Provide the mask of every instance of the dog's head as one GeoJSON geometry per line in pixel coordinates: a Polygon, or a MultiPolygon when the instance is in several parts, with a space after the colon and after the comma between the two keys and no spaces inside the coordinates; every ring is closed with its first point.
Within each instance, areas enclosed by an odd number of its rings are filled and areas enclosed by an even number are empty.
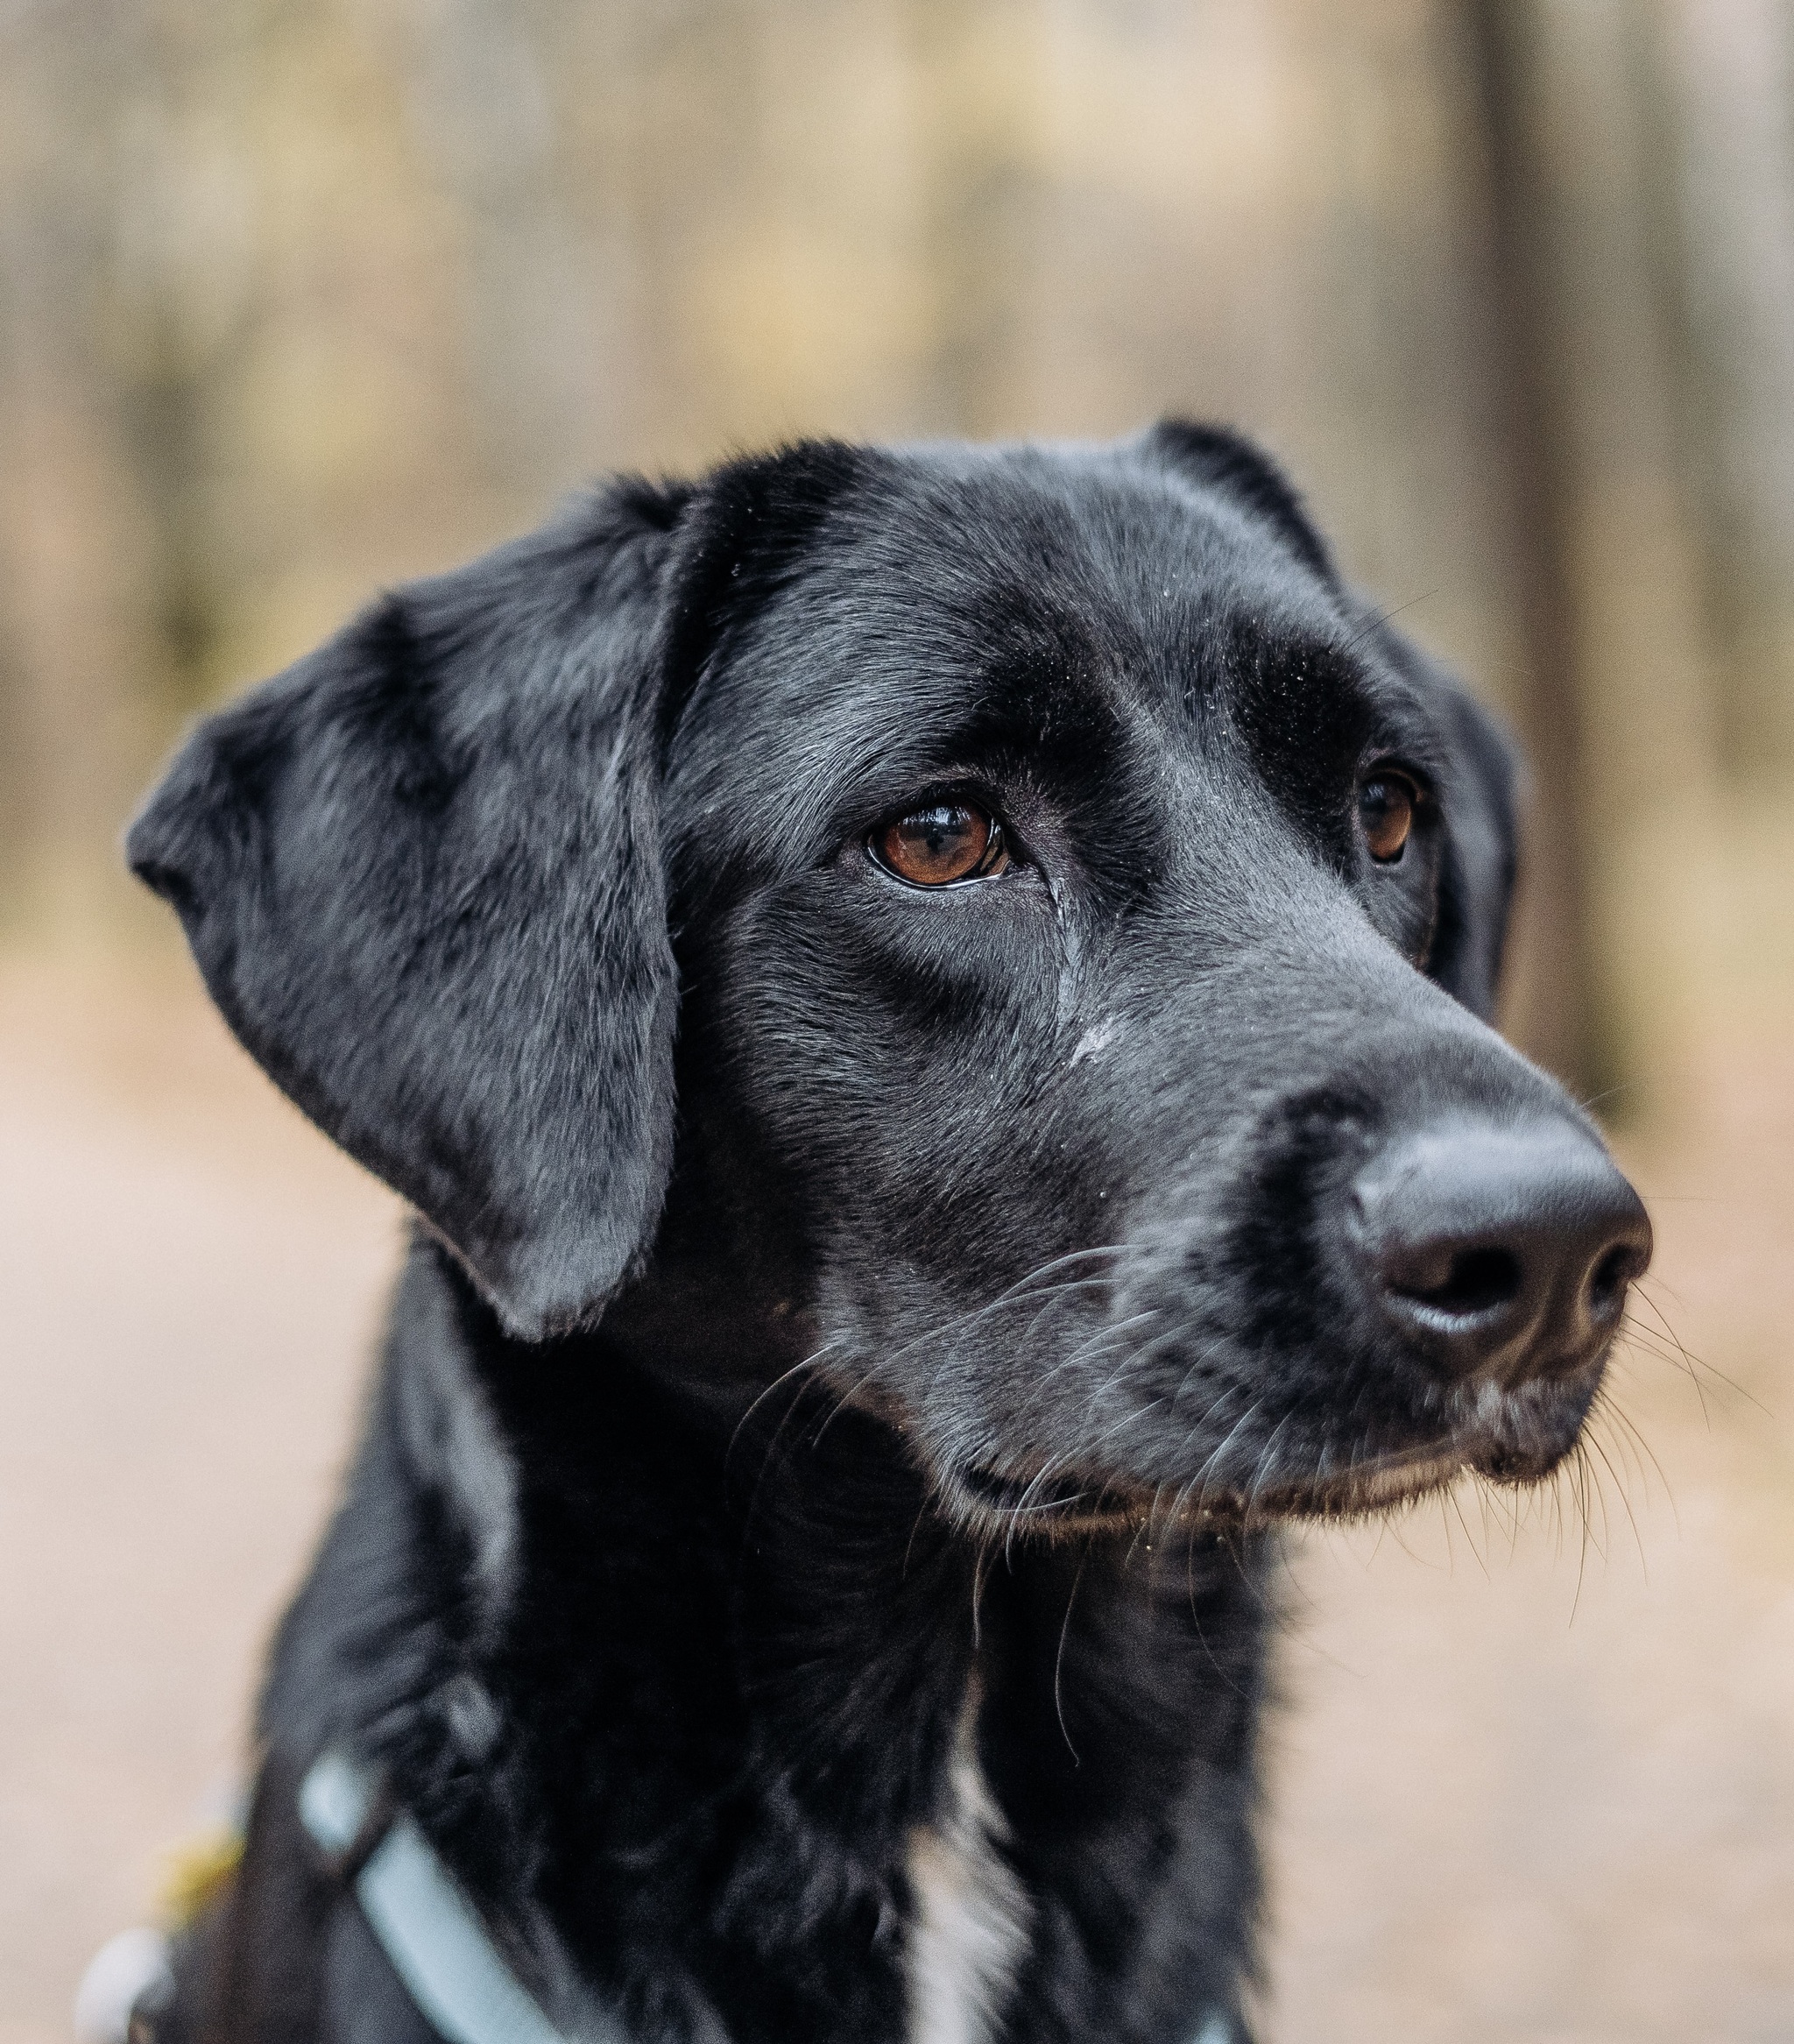
{"type": "Polygon", "coordinates": [[[1049,1528],[1161,1501],[1212,1513],[1361,1510],[1471,1467],[1508,1479],[1543,1475],[1573,1442],[1650,1234],[1642,1207],[1581,1112],[1487,1027],[1515,861],[1508,748],[1482,711],[1346,589],[1282,477],[1231,435],[1171,424],[1111,449],[875,450],[815,444],[725,467],[694,490],[618,486],[473,568],[392,596],[322,650],[197,732],[130,836],[132,865],[179,909],[215,997],[250,1049],[322,1128],[411,1199],[524,1340],[590,1326],[719,1380],[806,1363],[893,1418],[956,1511],[1049,1528]]]}

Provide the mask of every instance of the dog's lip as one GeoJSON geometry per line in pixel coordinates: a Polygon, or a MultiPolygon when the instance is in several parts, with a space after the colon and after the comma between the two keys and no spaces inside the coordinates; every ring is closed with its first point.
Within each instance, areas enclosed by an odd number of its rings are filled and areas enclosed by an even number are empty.
{"type": "Polygon", "coordinates": [[[1102,1482],[1070,1473],[1050,1476],[1012,1477],[985,1465],[972,1464],[960,1467],[954,1473],[956,1482],[978,1504],[1016,1517],[1065,1515],[1093,1502],[1106,1488],[1102,1482]]]}
{"type": "Polygon", "coordinates": [[[987,1463],[959,1463],[950,1471],[950,1487],[975,1511],[1015,1527],[1057,1531],[1138,1523],[1156,1517],[1170,1502],[1179,1520],[1225,1524],[1247,1519],[1326,1519],[1369,1514],[1416,1500],[1470,1473],[1498,1484],[1525,1484],[1547,1478],[1573,1447],[1593,1396],[1593,1383],[1579,1397],[1561,1386],[1538,1388],[1533,1399],[1505,1393],[1497,1403],[1475,1404],[1453,1414],[1453,1424],[1431,1439],[1329,1470],[1278,1475],[1247,1491],[1224,1482],[1184,1489],[1122,1472],[1067,1468],[1049,1475],[1012,1475],[987,1463]]]}
{"type": "Polygon", "coordinates": [[[1061,1533],[1135,1525],[1154,1520],[1168,1507],[1178,1523],[1225,1526],[1248,1521],[1335,1517],[1367,1513],[1396,1505],[1446,1484],[1473,1464],[1456,1446],[1387,1457],[1329,1475],[1270,1482],[1249,1496],[1228,1485],[1197,1486],[1192,1493],[1170,1483],[1157,1487],[1121,1473],[1063,1475],[1046,1480],[1007,1476],[985,1465],[961,1466],[952,1470],[948,1487],[978,1517],[1016,1530],[1061,1533]]]}

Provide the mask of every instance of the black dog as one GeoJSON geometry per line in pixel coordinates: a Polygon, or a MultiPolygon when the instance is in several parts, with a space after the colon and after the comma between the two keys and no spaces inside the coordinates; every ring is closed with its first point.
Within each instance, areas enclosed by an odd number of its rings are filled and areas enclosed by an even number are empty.
{"type": "Polygon", "coordinates": [[[1266,1529],[1282,1517],[1369,1511],[1473,1470],[1506,1482],[1543,1476],[1575,1441],[1649,1228],[1586,1118],[1486,1026],[1514,867],[1508,752],[1485,716],[1346,590],[1282,476],[1231,435],[1172,423],[1113,448],[875,450],[820,443],[728,465],[693,489],[621,483],[470,569],[388,597],[324,649],[198,731],[130,836],[132,865],[178,908],[215,1000],[279,1085],[421,1214],[366,1436],[340,1513],[275,1647],[247,1852],[232,1890],[188,1938],[161,2037],[403,2040],[481,2030],[354,1884],[393,1822],[477,1917],[457,1949],[527,1990],[542,2035],[749,2043],[1242,2039],[1255,1975],[1254,1729],[1264,1691],[1266,1529]],[[331,1841],[310,1815],[327,1751],[368,1790],[331,1841]]]}

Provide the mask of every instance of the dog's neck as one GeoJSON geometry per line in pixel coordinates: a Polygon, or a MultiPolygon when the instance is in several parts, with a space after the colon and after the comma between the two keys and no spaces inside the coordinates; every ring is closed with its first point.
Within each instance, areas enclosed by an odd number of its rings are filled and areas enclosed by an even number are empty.
{"type": "Polygon", "coordinates": [[[438,1251],[413,1253],[358,1482],[285,1637],[268,1702],[270,1741],[350,1736],[370,1746],[485,1909],[599,1995],[622,1995],[649,2035],[701,2036],[713,2017],[729,2039],[948,2040],[1192,2034],[1216,2008],[1232,2012],[1251,1970],[1253,1749],[1262,1652],[1258,1562],[1215,1541],[1098,1538],[1053,1547],[981,1550],[941,1517],[897,1436],[877,1418],[794,1378],[733,1424],[593,1340],[526,1352],[509,1346],[438,1251]],[[321,1651],[336,1665],[328,1726],[282,1722],[321,1686],[282,1674],[321,1651]],[[397,1609],[412,1613],[409,1653],[366,1651],[397,1609]],[[407,1513],[373,1510],[397,1475],[407,1513]]]}

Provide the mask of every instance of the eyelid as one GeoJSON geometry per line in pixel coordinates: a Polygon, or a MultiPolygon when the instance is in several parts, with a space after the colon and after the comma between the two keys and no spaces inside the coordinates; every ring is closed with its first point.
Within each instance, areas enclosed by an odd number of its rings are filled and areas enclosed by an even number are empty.
{"type": "Polygon", "coordinates": [[[977,810],[987,816],[1002,835],[1012,855],[1020,855],[1019,836],[1008,809],[994,790],[978,782],[961,780],[925,784],[894,804],[883,808],[862,834],[874,835],[911,815],[934,808],[962,806],[977,810]]]}
{"type": "Polygon", "coordinates": [[[1418,760],[1413,753],[1391,750],[1369,753],[1359,768],[1356,784],[1360,786],[1383,774],[1398,775],[1410,783],[1421,802],[1430,806],[1437,803],[1437,789],[1440,778],[1439,768],[1418,760]]]}
{"type": "Polygon", "coordinates": [[[967,775],[926,782],[903,794],[901,798],[880,811],[879,821],[885,824],[915,811],[936,806],[960,804],[981,809],[998,820],[1006,822],[1006,808],[996,789],[975,775],[967,775]]]}

